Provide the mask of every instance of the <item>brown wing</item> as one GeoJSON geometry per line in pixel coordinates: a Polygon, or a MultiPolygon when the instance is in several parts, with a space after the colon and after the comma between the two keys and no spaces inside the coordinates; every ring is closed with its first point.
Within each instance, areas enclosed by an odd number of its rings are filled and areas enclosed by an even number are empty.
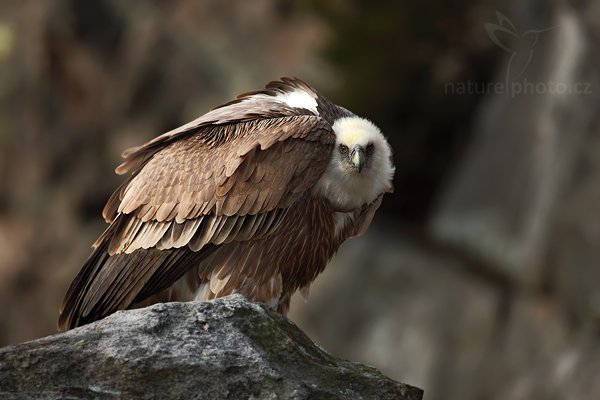
{"type": "Polygon", "coordinates": [[[288,107],[275,100],[274,96],[299,89],[303,90],[317,100],[321,99],[316,91],[306,83],[297,78],[284,78],[279,81],[273,81],[267,84],[264,89],[241,94],[234,100],[214,108],[209,112],[186,124],[157,137],[141,146],[128,149],[123,152],[123,156],[127,160],[116,169],[117,173],[122,174],[135,169],[144,163],[155,153],[166,145],[186,135],[208,127],[250,121],[259,119],[275,118],[285,116],[296,116],[300,114],[315,116],[316,114],[310,110],[288,107]]]}
{"type": "Polygon", "coordinates": [[[257,119],[222,125],[209,125],[171,141],[164,141],[159,149],[152,148],[150,156],[141,154],[150,150],[145,146],[130,154],[130,158],[139,160],[123,168],[135,168],[133,175],[111,196],[103,213],[111,225],[95,244],[95,250],[71,285],[61,308],[58,329],[66,329],[101,318],[117,310],[126,308],[171,285],[188,270],[199,265],[219,244],[263,238],[275,230],[287,210],[310,189],[323,173],[329,161],[335,137],[328,123],[315,115],[296,115],[275,118],[257,119]]]}

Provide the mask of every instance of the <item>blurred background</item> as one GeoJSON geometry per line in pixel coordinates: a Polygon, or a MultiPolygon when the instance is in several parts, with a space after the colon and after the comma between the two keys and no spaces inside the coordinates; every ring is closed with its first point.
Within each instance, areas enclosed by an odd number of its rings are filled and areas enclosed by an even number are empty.
{"type": "Polygon", "coordinates": [[[335,355],[373,365],[391,377],[425,389],[426,399],[600,399],[600,208],[600,146],[598,66],[600,62],[600,2],[590,0],[450,1],[220,1],[8,0],[0,3],[0,346],[53,334],[59,305],[66,288],[90,252],[90,245],[105,228],[100,209],[122,179],[113,173],[121,151],[189,121],[241,92],[257,88],[284,75],[302,77],[335,102],[374,121],[387,135],[395,151],[395,194],[387,196],[368,234],[345,244],[323,275],[313,285],[308,303],[294,298],[291,317],[315,341],[335,355]]]}

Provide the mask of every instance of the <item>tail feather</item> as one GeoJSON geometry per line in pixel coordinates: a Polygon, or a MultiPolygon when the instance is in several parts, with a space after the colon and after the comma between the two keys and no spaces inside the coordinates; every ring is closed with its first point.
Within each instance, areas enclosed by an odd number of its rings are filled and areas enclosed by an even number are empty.
{"type": "Polygon", "coordinates": [[[159,250],[154,248],[137,250],[130,254],[110,255],[108,249],[113,233],[110,227],[69,287],[61,306],[57,326],[60,331],[68,330],[100,319],[118,310],[126,309],[169,287],[192,268],[199,267],[204,259],[213,253],[217,246],[209,245],[196,252],[187,247],[159,250]]]}

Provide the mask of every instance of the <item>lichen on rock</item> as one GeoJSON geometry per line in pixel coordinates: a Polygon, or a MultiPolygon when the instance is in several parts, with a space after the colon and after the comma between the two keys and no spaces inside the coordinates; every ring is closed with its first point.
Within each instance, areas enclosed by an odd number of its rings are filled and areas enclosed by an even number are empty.
{"type": "Polygon", "coordinates": [[[155,305],[142,309],[118,312],[100,321],[63,333],[0,349],[0,398],[99,398],[106,399],[129,398],[160,399],[179,398],[215,399],[422,399],[422,390],[389,379],[374,368],[335,358],[316,345],[290,321],[238,295],[209,302],[169,303],[155,305]]]}

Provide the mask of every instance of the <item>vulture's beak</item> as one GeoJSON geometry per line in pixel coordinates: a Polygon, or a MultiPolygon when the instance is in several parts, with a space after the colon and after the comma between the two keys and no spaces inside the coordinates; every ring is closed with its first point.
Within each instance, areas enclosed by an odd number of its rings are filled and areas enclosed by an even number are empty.
{"type": "Polygon", "coordinates": [[[351,162],[355,169],[360,173],[364,167],[365,166],[366,156],[365,151],[363,147],[359,145],[356,145],[352,151],[350,156],[351,162]]]}

